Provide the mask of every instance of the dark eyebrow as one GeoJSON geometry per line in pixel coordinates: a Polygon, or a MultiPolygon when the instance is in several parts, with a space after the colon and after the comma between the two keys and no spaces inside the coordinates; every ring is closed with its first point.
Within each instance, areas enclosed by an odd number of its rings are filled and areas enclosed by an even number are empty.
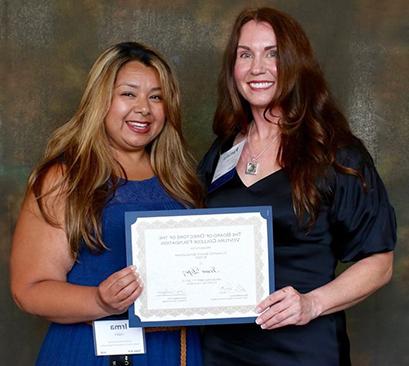
{"type": "Polygon", "coordinates": [[[119,84],[115,87],[118,88],[123,86],[127,86],[135,89],[139,88],[139,86],[135,84],[131,83],[122,83],[120,84],[119,84]]]}
{"type": "MultiPolygon", "coordinates": [[[[276,49],[277,47],[277,45],[270,45],[272,46],[268,46],[263,49],[265,50],[268,51],[266,50],[276,49]]],[[[241,48],[247,50],[249,50],[250,52],[251,48],[250,47],[242,45],[238,45],[237,48],[241,48]]]]}
{"type": "MultiPolygon", "coordinates": [[[[117,85],[116,88],[123,87],[121,86],[126,86],[130,87],[134,89],[138,89],[139,87],[139,85],[132,83],[124,83],[117,85]]],[[[151,89],[151,92],[161,91],[162,88],[160,87],[155,87],[151,89]]]]}

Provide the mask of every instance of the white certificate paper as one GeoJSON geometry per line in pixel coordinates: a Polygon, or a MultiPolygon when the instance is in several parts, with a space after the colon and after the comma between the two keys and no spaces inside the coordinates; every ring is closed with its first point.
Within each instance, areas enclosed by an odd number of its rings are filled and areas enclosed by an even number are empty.
{"type": "Polygon", "coordinates": [[[272,215],[271,206],[218,209],[174,210],[167,211],[131,212],[125,213],[126,227],[128,264],[135,264],[144,282],[144,291],[129,310],[129,321],[131,326],[153,326],[234,323],[253,322],[256,316],[255,307],[265,297],[274,290],[274,282],[272,226],[272,215]]]}

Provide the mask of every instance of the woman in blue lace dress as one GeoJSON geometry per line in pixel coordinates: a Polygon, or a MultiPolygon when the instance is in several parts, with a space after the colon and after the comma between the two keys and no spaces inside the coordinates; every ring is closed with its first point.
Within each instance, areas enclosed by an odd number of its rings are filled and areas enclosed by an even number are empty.
{"type": "Polygon", "coordinates": [[[92,321],[104,318],[123,318],[128,308],[143,291],[143,285],[134,266],[126,267],[124,223],[124,212],[128,210],[158,210],[202,206],[202,194],[182,135],[178,87],[171,70],[166,62],[153,50],[137,43],[121,43],[104,51],[92,67],[81,103],[74,117],[55,132],[49,141],[44,158],[31,175],[14,236],[11,259],[11,284],[13,296],[19,307],[25,311],[48,319],[52,322],[38,357],[37,365],[160,365],[201,365],[201,358],[198,335],[195,328],[166,329],[146,329],[146,353],[141,355],[95,356],[92,321]]]}

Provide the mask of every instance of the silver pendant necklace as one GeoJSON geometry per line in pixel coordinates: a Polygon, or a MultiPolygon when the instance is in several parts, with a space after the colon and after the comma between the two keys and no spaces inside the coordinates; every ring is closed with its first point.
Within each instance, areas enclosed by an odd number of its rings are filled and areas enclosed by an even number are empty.
{"type": "Polygon", "coordinates": [[[247,138],[246,140],[250,157],[250,160],[247,162],[245,170],[245,174],[248,175],[257,175],[259,168],[259,162],[257,161],[266,151],[270,149],[273,144],[273,143],[277,138],[279,135],[278,133],[273,139],[259,154],[255,155],[253,153],[251,149],[250,142],[250,132],[252,127],[255,122],[253,122],[250,126],[249,130],[247,134],[247,138]]]}

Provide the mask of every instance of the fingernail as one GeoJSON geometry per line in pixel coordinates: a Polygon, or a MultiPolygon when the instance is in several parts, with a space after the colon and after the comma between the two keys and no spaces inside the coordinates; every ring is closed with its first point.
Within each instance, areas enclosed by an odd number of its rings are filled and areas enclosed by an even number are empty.
{"type": "Polygon", "coordinates": [[[260,307],[256,307],[255,311],[257,312],[255,313],[261,313],[262,311],[262,310],[260,307]]]}
{"type": "Polygon", "coordinates": [[[129,267],[134,271],[136,271],[136,265],[130,265],[129,267]]]}
{"type": "Polygon", "coordinates": [[[261,329],[265,329],[266,328],[265,324],[263,324],[259,327],[261,327],[261,329]]]}
{"type": "Polygon", "coordinates": [[[261,319],[257,318],[256,317],[256,322],[255,320],[256,324],[260,325],[262,323],[261,319]]]}

